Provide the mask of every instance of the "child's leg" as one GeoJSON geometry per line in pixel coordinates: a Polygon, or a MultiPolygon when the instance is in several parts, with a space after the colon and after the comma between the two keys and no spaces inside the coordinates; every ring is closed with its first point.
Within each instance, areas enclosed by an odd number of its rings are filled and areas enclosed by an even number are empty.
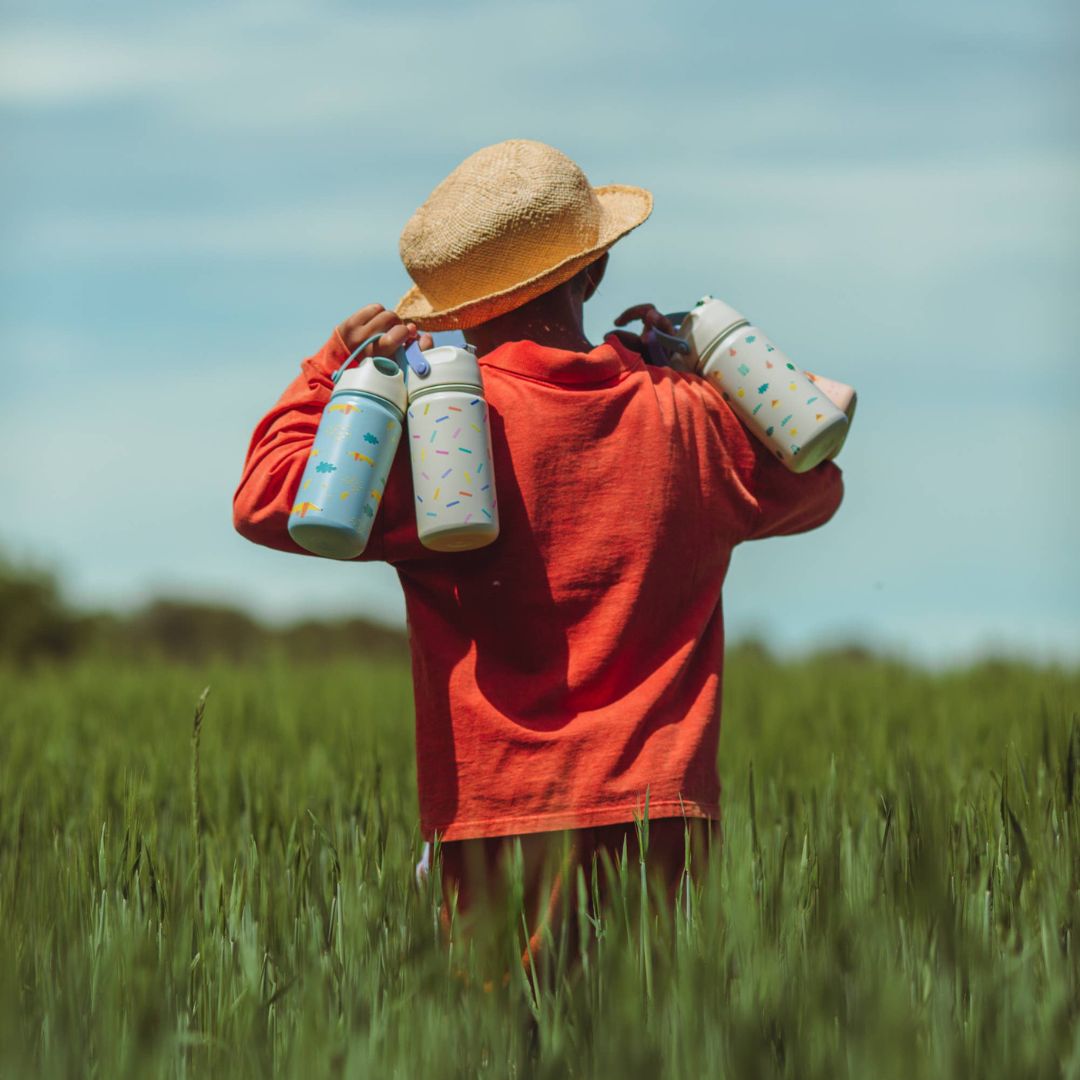
{"type": "Polygon", "coordinates": [[[443,895],[441,918],[444,931],[456,939],[498,946],[499,936],[508,931],[519,939],[527,927],[528,939],[521,959],[528,973],[529,956],[538,957],[547,934],[557,935],[562,928],[568,882],[572,885],[588,830],[565,831],[447,842],[442,844],[440,869],[443,895]],[[510,910],[516,893],[521,899],[510,910]]]}
{"type": "MultiPolygon", "coordinates": [[[[621,859],[624,844],[632,866],[639,861],[638,830],[633,822],[585,829],[450,842],[442,844],[443,927],[449,933],[453,918],[455,938],[494,942],[508,929],[518,938],[523,930],[518,912],[508,912],[509,889],[520,889],[528,936],[521,958],[527,975],[552,965],[547,942],[563,948],[572,961],[578,956],[577,871],[581,866],[587,883],[591,883],[593,862],[606,856],[614,866],[621,859]]],[[[711,854],[718,854],[722,835],[719,822],[699,819],[665,818],[649,821],[647,873],[662,886],[672,910],[686,867],[687,852],[691,877],[698,880],[711,854]]],[[[608,880],[601,864],[596,874],[601,908],[608,902],[608,880]]],[[[589,913],[594,915],[591,892],[588,899],[589,913]]]]}
{"type": "MultiPolygon", "coordinates": [[[[646,871],[650,882],[663,893],[670,910],[674,911],[678,890],[685,884],[687,871],[692,882],[700,882],[710,859],[719,856],[722,839],[721,823],[717,820],[673,818],[651,819],[648,825],[646,871]]],[[[594,859],[598,862],[597,885],[601,909],[606,907],[610,899],[608,875],[604,870],[605,862],[617,869],[625,847],[627,859],[635,875],[640,861],[639,831],[634,822],[590,829],[589,860],[585,867],[587,881],[591,880],[591,864],[594,859]]]]}

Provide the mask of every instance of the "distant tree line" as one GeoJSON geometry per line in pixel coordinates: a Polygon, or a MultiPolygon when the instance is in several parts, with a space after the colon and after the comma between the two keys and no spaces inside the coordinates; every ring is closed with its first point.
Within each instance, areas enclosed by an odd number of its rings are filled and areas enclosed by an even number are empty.
{"type": "Polygon", "coordinates": [[[394,658],[408,657],[407,637],[402,631],[360,619],[308,620],[281,627],[268,626],[244,612],[226,605],[161,597],[130,613],[76,611],[64,599],[57,578],[52,572],[18,565],[0,553],[0,660],[24,663],[42,659],[65,660],[96,653],[129,658],[160,656],[186,662],[200,662],[217,657],[240,661],[261,658],[279,648],[296,660],[318,660],[333,654],[373,654],[394,658]]]}
{"type": "MultiPolygon", "coordinates": [[[[66,602],[54,572],[17,564],[0,551],[0,662],[23,664],[40,660],[65,660],[94,654],[116,658],[159,657],[197,664],[213,658],[259,661],[278,651],[297,661],[316,661],[337,656],[364,655],[407,661],[409,650],[406,632],[358,618],[298,621],[285,626],[270,626],[233,606],[161,597],[130,613],[76,610],[66,602]]],[[[770,665],[778,662],[763,639],[753,637],[727,643],[728,662],[770,665]]],[[[868,664],[880,658],[861,643],[831,644],[816,653],[817,659],[868,664]]]]}

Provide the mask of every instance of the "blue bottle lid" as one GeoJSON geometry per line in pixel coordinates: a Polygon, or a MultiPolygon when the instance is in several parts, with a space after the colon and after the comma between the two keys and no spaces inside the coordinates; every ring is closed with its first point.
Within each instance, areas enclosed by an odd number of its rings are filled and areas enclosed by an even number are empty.
{"type": "Polygon", "coordinates": [[[407,375],[407,386],[410,399],[418,393],[437,386],[466,385],[482,391],[483,384],[477,359],[473,350],[445,344],[423,352],[423,356],[429,366],[429,372],[422,374],[410,366],[407,375]]]}

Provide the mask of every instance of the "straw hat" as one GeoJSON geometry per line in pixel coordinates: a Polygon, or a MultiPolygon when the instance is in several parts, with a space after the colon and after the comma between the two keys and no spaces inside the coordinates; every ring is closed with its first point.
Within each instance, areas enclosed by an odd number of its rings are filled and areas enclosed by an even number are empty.
{"type": "Polygon", "coordinates": [[[564,282],[601,255],[620,238],[645,221],[652,210],[652,195],[645,189],[617,184],[591,188],[582,170],[561,151],[531,140],[510,140],[476,151],[440,183],[407,223],[400,237],[400,256],[415,285],[401,299],[395,311],[425,330],[465,329],[504,314],[564,282]]]}

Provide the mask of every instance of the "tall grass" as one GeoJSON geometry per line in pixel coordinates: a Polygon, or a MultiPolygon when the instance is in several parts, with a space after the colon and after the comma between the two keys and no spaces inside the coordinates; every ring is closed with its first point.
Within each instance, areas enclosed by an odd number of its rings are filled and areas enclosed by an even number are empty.
{"type": "Polygon", "coordinates": [[[437,880],[417,885],[412,868],[418,856],[409,682],[404,667],[355,661],[288,667],[279,661],[242,668],[83,664],[0,673],[0,1074],[14,1076],[630,1076],[1080,1076],[1077,939],[1080,928],[1080,673],[999,663],[934,675],[877,660],[777,665],[747,652],[729,660],[721,748],[726,841],[699,886],[686,885],[673,912],[651,895],[641,866],[629,859],[613,866],[615,901],[596,919],[585,900],[597,884],[583,873],[576,882],[581,948],[571,957],[566,935],[553,937],[542,971],[512,965],[520,914],[510,903],[491,931],[502,954],[458,940],[449,952],[439,940],[437,880]],[[492,967],[515,974],[503,987],[492,967]]]}

